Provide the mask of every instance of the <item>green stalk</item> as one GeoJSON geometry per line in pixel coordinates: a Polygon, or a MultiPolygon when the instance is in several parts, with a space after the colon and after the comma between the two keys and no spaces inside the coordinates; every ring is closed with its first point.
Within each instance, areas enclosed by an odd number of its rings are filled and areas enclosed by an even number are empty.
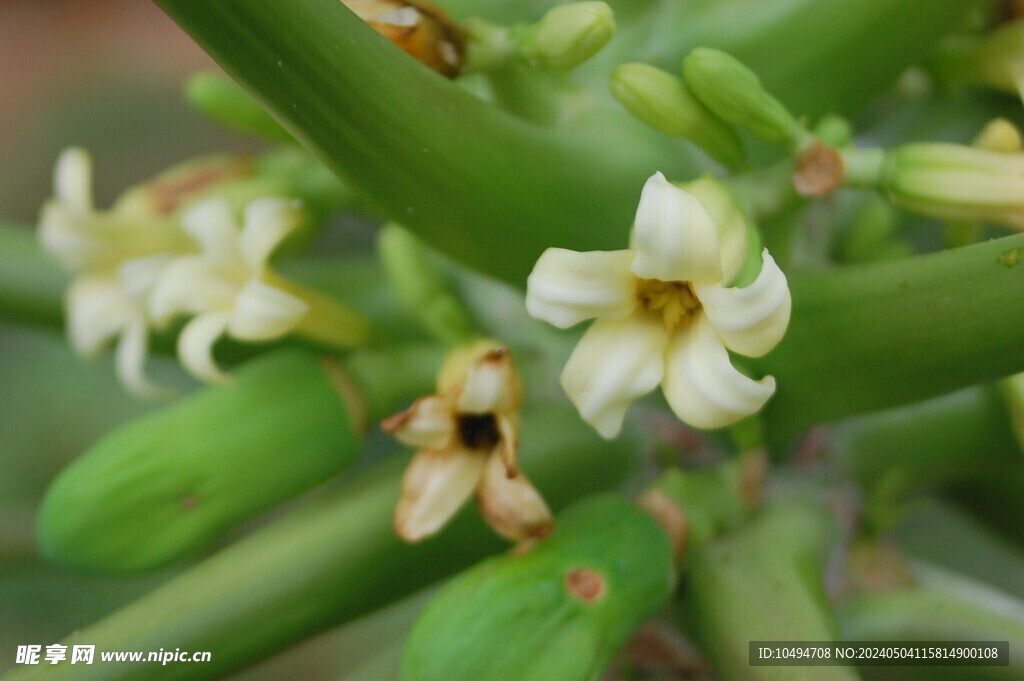
{"type": "Polygon", "coordinates": [[[833,441],[835,450],[850,478],[858,482],[868,495],[869,511],[883,525],[887,524],[886,516],[904,506],[912,495],[961,481],[976,479],[990,471],[1004,470],[1020,461],[1019,448],[1010,429],[1005,407],[995,386],[968,389],[932,400],[850,420],[837,427],[833,441]]]}
{"type": "Polygon", "coordinates": [[[786,667],[752,666],[748,663],[748,646],[750,641],[834,641],[836,629],[827,601],[821,576],[825,555],[835,535],[834,520],[821,509],[792,505],[775,504],[766,507],[746,525],[735,532],[703,546],[696,545],[687,560],[688,572],[681,612],[690,634],[695,637],[718,675],[731,681],[850,681],[858,678],[855,672],[845,667],[786,667]]]}
{"type": "Polygon", "coordinates": [[[793,302],[792,322],[781,344],[757,364],[759,369],[776,376],[779,390],[765,409],[767,424],[776,437],[790,435],[814,423],[917,401],[1024,370],[1024,326],[1019,323],[1020,302],[1024,293],[1024,270],[1013,255],[1024,249],[1024,235],[1015,235],[947,252],[846,268],[830,272],[801,274],[790,279],[793,302]]]}
{"type": "Polygon", "coordinates": [[[40,247],[34,231],[6,222],[0,222],[0,319],[60,329],[63,324],[63,295],[70,278],[54,263],[45,257],[40,247]]]}
{"type": "Polygon", "coordinates": [[[625,242],[640,186],[658,168],[674,175],[685,169],[686,159],[665,149],[652,156],[635,152],[634,126],[607,126],[600,138],[539,128],[508,116],[405,56],[336,0],[227,0],[211,3],[182,0],[156,0],[159,5],[203,46],[236,80],[252,92],[291,134],[313,151],[354,188],[372,198],[392,217],[447,254],[520,285],[544,246],[619,248],[625,242]]]}
{"type": "Polygon", "coordinates": [[[956,574],[921,564],[916,569],[917,585],[913,587],[860,594],[846,601],[838,611],[838,617],[845,637],[849,640],[873,640],[889,642],[912,641],[1009,641],[1010,665],[987,667],[916,667],[879,669],[886,673],[870,675],[865,669],[865,678],[890,680],[916,679],[931,681],[956,681],[967,678],[979,681],[1016,681],[1024,675],[1024,603],[1007,594],[956,574]]]}
{"type": "MultiPolygon", "coordinates": [[[[394,535],[391,525],[404,459],[392,459],[286,515],[177,576],[144,597],[91,626],[84,627],[63,641],[66,645],[93,644],[100,650],[203,650],[212,652],[212,661],[201,664],[118,664],[21,666],[0,677],[1,681],[58,680],[91,681],[218,678],[324,629],[354,619],[394,601],[497,550],[502,544],[481,522],[475,509],[469,509],[437,538],[417,545],[406,545],[394,535]]],[[[630,472],[632,442],[604,443],[569,412],[549,409],[524,416],[523,468],[555,509],[582,495],[618,486],[630,472]]]]}

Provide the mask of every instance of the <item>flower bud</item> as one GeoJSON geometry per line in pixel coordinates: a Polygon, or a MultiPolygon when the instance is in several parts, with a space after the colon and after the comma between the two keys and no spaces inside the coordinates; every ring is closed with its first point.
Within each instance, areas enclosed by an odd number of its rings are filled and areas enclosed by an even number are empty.
{"type": "Polygon", "coordinates": [[[109,433],[58,476],[47,492],[39,515],[39,543],[45,556],[63,564],[95,572],[132,572],[158,567],[197,551],[219,534],[267,508],[315,485],[355,460],[360,445],[350,408],[358,402],[341,398],[345,382],[323,360],[303,352],[282,352],[254,361],[235,373],[231,385],[206,387],[173,404],[135,420],[109,433]]]}
{"type": "Polygon", "coordinates": [[[1024,229],[1024,152],[1009,153],[947,143],[920,143],[901,146],[890,152],[882,181],[896,203],[924,214],[948,220],[978,220],[989,221],[1015,229],[1024,229]]]}
{"type": "Polygon", "coordinates": [[[799,141],[797,124],[787,109],[764,89],[755,73],[727,53],[708,48],[696,48],[683,60],[683,72],[687,84],[698,99],[717,115],[729,122],[747,129],[754,134],[770,141],[794,145],[799,141]]]}
{"type": "Polygon", "coordinates": [[[652,66],[640,63],[626,63],[613,70],[610,83],[611,94],[634,116],[649,126],[668,135],[684,137],[698,145],[714,159],[727,166],[734,166],[743,160],[744,154],[740,138],[730,126],[716,116],[697,100],[682,80],[652,66]]]}
{"type": "Polygon", "coordinates": [[[1004,118],[995,118],[988,122],[972,142],[972,146],[992,151],[1009,153],[1021,150],[1022,146],[1021,132],[1013,123],[1004,118]]]}
{"type": "Polygon", "coordinates": [[[590,1],[559,5],[548,11],[524,41],[519,50],[520,55],[529,62],[560,69],[571,69],[583,63],[601,50],[614,35],[616,27],[611,8],[603,2],[590,1]]]}
{"type": "Polygon", "coordinates": [[[655,520],[627,500],[612,494],[583,500],[560,516],[556,530],[545,539],[483,562],[452,580],[425,608],[407,641],[402,664],[402,681],[479,681],[483,679],[516,679],[522,681],[584,681],[595,678],[636,627],[670,596],[675,579],[670,541],[655,520]]]}

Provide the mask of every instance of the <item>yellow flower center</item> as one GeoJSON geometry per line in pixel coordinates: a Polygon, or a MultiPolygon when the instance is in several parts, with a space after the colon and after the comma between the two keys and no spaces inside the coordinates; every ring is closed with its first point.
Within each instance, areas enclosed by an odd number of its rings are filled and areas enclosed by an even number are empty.
{"type": "Polygon", "coordinates": [[[666,282],[654,279],[638,279],[637,298],[644,309],[655,315],[660,316],[666,328],[671,331],[688,326],[696,313],[700,310],[701,304],[689,282],[677,281],[666,282]]]}

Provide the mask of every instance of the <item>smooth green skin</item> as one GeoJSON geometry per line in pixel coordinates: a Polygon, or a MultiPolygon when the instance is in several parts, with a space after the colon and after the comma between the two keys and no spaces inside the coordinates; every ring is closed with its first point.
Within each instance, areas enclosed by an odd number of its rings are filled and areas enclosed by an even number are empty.
{"type": "Polygon", "coordinates": [[[767,506],[737,531],[705,545],[696,545],[686,559],[687,574],[684,599],[680,609],[688,631],[697,641],[719,677],[732,681],[850,681],[859,678],[851,669],[839,667],[763,667],[748,665],[748,642],[756,640],[834,640],[836,629],[821,579],[824,557],[836,534],[835,520],[822,508],[775,503],[767,506]]]}
{"type": "Polygon", "coordinates": [[[895,540],[909,556],[986,583],[1024,601],[1024,547],[993,531],[968,511],[959,506],[932,500],[922,500],[909,509],[899,525],[893,528],[887,535],[895,540]]]}
{"type": "Polygon", "coordinates": [[[874,640],[888,642],[911,641],[1009,641],[1010,666],[936,667],[932,666],[910,667],[863,668],[860,673],[868,680],[960,681],[967,678],[979,681],[1018,681],[1024,674],[1024,603],[1008,594],[984,587],[978,593],[978,584],[950,573],[944,576],[946,583],[930,583],[925,585],[858,595],[844,602],[836,613],[846,640],[874,640]]]}
{"type": "Polygon", "coordinates": [[[57,328],[63,324],[62,300],[70,277],[44,256],[34,231],[26,227],[0,221],[0,320],[57,328]]]}
{"type": "Polygon", "coordinates": [[[780,102],[765,91],[756,74],[729,54],[709,48],[696,48],[684,59],[682,66],[687,85],[705,106],[723,119],[770,141],[787,143],[795,141],[795,121],[790,113],[780,102]]]}
{"type": "Polygon", "coordinates": [[[345,406],[326,375],[320,358],[302,351],[283,351],[255,360],[237,371],[231,384],[206,387],[162,409],[152,412],[110,432],[65,470],[51,484],[42,503],[37,527],[40,550],[49,560],[90,572],[129,573],[160,567],[203,548],[223,532],[263,510],[292,497],[331,476],[355,460],[360,443],[345,406]]]}
{"type": "Polygon", "coordinates": [[[1024,326],[1019,322],[1024,294],[1024,260],[1017,264],[1013,256],[1024,250],[1024,235],[1014,235],[950,251],[820,273],[805,273],[790,278],[793,305],[791,325],[781,343],[764,358],[750,363],[760,371],[777,376],[778,390],[763,412],[769,431],[776,437],[791,435],[815,423],[918,401],[1024,370],[1024,326]]]}
{"type": "Polygon", "coordinates": [[[651,517],[620,495],[604,495],[579,502],[559,516],[556,532],[520,553],[513,552],[489,559],[454,578],[424,609],[405,644],[401,676],[403,681],[591,681],[599,679],[607,663],[637,626],[668,599],[675,581],[671,547],[665,534],[651,517]],[[589,603],[571,594],[566,583],[567,574],[581,568],[595,571],[605,580],[605,594],[589,603]]]}
{"type": "Polygon", "coordinates": [[[848,476],[860,484],[878,511],[885,512],[890,505],[902,506],[912,495],[961,481],[978,479],[991,471],[1004,471],[1021,462],[1019,447],[1010,428],[1005,406],[995,385],[972,388],[931,400],[846,421],[835,428],[833,442],[834,450],[848,476]]]}
{"type": "MultiPolygon", "coordinates": [[[[63,644],[95,644],[98,650],[142,650],[175,649],[212,651],[212,662],[200,664],[118,664],[21,666],[1,676],[2,681],[100,681],[193,680],[217,678],[325,629],[350,621],[384,606],[470,564],[501,547],[502,543],[480,520],[476,509],[468,509],[438,537],[414,546],[403,543],[392,532],[392,515],[398,498],[404,457],[394,457],[285,515],[175,577],[137,601],[64,639],[63,644]]],[[[554,510],[586,494],[617,487],[632,473],[635,444],[622,438],[613,443],[602,440],[564,409],[549,409],[523,414],[522,466],[554,510]]]]}

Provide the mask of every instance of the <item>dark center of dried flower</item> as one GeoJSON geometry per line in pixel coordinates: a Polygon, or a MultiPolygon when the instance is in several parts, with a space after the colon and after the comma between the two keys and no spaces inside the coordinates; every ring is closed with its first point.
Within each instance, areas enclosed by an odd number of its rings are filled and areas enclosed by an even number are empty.
{"type": "Polygon", "coordinates": [[[462,443],[467,449],[490,452],[502,440],[495,417],[490,413],[485,414],[460,414],[457,418],[459,433],[462,443]]]}

